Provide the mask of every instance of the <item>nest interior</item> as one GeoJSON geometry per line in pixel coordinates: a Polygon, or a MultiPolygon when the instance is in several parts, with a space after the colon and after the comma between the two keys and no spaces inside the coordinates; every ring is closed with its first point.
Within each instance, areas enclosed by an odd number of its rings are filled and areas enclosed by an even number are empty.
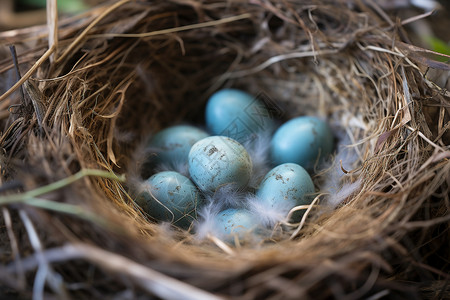
{"type": "Polygon", "coordinates": [[[74,295],[96,298],[136,298],[148,295],[166,299],[218,299],[222,297],[249,299],[291,299],[428,298],[449,296],[449,200],[450,168],[449,93],[426,75],[429,67],[439,68],[444,77],[449,66],[437,63],[409,44],[401,22],[390,16],[371,1],[232,1],[204,0],[136,1],[125,0],[101,5],[82,15],[58,21],[58,39],[51,38],[56,27],[35,27],[1,34],[3,44],[15,44],[25,85],[24,93],[5,93],[16,81],[11,55],[5,46],[0,50],[3,97],[0,114],[3,131],[0,139],[2,150],[2,174],[1,280],[6,292],[19,291],[25,295],[54,295],[67,299],[74,295]],[[337,155],[333,168],[319,171],[313,178],[320,187],[336,168],[341,171],[335,180],[338,188],[352,186],[351,192],[326,190],[300,229],[257,247],[228,247],[210,240],[198,241],[189,233],[157,225],[140,211],[129,192],[130,180],[137,176],[142,157],[139,150],[149,135],[164,127],[181,122],[202,123],[205,101],[216,89],[235,86],[255,94],[264,94],[280,107],[282,119],[308,114],[325,116],[337,129],[341,138],[337,149],[351,149],[353,155],[341,169],[337,155]],[[128,181],[122,182],[110,172],[125,174],[128,181]],[[32,75],[26,72],[36,66],[32,75]]]}

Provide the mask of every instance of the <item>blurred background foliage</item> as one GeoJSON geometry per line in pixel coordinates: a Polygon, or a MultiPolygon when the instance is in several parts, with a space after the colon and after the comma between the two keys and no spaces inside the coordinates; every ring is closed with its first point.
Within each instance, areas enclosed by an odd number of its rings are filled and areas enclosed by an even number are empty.
{"type": "MultiPolygon", "coordinates": [[[[0,0],[0,31],[8,30],[27,27],[35,25],[44,24],[46,21],[46,0],[0,0]]],[[[76,14],[82,12],[99,3],[105,0],[57,0],[59,12],[63,16],[76,14]]]]}
{"type": "MultiPolygon", "coordinates": [[[[85,1],[81,0],[58,0],[58,6],[61,12],[66,13],[77,13],[87,9],[89,5],[85,1]]],[[[16,11],[27,10],[45,9],[46,5],[46,0],[15,0],[14,3],[14,8],[16,11]]]]}

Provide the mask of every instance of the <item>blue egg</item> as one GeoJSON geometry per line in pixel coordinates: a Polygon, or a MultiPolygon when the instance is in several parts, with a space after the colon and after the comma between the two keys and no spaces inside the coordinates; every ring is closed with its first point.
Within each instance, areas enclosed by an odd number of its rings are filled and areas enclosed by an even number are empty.
{"type": "MultiPolygon", "coordinates": [[[[291,163],[285,163],[274,168],[266,174],[255,194],[266,208],[285,215],[294,207],[301,205],[307,205],[311,203],[315,189],[311,177],[305,169],[299,165],[291,163]]],[[[297,222],[302,213],[301,212],[294,214],[293,219],[297,222]]]]}
{"type": "Polygon", "coordinates": [[[252,171],[252,163],[249,155],[244,147],[236,141],[228,137],[222,136],[213,136],[202,139],[193,145],[189,154],[189,172],[192,179],[199,188],[204,191],[214,192],[221,186],[228,184],[233,184],[235,188],[240,189],[245,188],[250,179],[252,171]]]}
{"type": "Polygon", "coordinates": [[[154,161],[156,163],[172,166],[176,166],[178,164],[183,164],[187,163],[189,151],[194,143],[210,135],[202,130],[193,126],[185,125],[178,125],[176,126],[169,127],[157,133],[151,140],[149,145],[151,149],[157,153],[156,157],[154,161]]]}
{"type": "Polygon", "coordinates": [[[193,220],[197,219],[197,211],[202,202],[201,197],[197,188],[190,179],[174,171],[164,171],[153,175],[147,180],[148,190],[141,193],[136,200],[137,204],[141,206],[143,210],[156,219],[160,221],[172,222],[173,224],[182,228],[188,228],[193,220]]]}
{"type": "Polygon", "coordinates": [[[333,151],[333,135],[327,123],[315,117],[307,116],[301,116],[293,119],[283,124],[275,133],[272,139],[270,151],[272,163],[275,165],[286,163],[296,163],[308,169],[313,168],[314,164],[321,159],[326,158],[333,151]]]}
{"type": "Polygon", "coordinates": [[[217,92],[210,97],[206,106],[206,110],[205,114],[207,129],[214,135],[228,136],[236,140],[241,143],[251,140],[260,132],[274,131],[275,126],[271,114],[265,104],[247,93],[236,89],[224,89],[217,92]]]}
{"type": "Polygon", "coordinates": [[[223,211],[218,214],[215,221],[215,225],[214,229],[219,238],[223,239],[224,241],[232,243],[236,235],[240,239],[238,240],[244,241],[253,238],[253,234],[258,230],[259,225],[258,218],[253,214],[249,211],[245,209],[237,209],[231,208],[223,211]]]}

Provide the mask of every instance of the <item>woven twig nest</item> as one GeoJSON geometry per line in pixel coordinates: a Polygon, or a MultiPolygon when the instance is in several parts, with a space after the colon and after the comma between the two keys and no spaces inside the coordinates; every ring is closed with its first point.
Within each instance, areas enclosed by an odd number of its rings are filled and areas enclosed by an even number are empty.
{"type": "MultiPolygon", "coordinates": [[[[57,40],[47,27],[35,27],[2,35],[3,42],[16,45],[22,75],[26,81],[25,93],[4,94],[1,104],[2,190],[1,202],[3,215],[0,279],[7,292],[16,291],[36,297],[123,299],[217,299],[221,297],[244,299],[274,299],[449,298],[449,193],[450,175],[449,93],[426,76],[427,67],[448,68],[422,56],[415,47],[409,46],[400,21],[392,19],[371,1],[308,1],[123,1],[102,5],[83,15],[67,20],[60,20],[57,40]],[[200,241],[191,233],[155,223],[136,206],[129,187],[141,163],[139,153],[147,137],[164,127],[182,122],[202,123],[206,100],[213,92],[224,87],[236,87],[254,94],[264,94],[281,108],[283,121],[298,115],[317,115],[330,121],[337,138],[336,155],[328,168],[318,168],[312,177],[320,193],[301,226],[282,229],[271,239],[255,245],[226,245],[213,237],[200,241]],[[33,66],[38,67],[30,76],[27,72],[33,66]]],[[[5,46],[1,53],[2,88],[4,93],[16,80],[11,57],[5,46]]]]}

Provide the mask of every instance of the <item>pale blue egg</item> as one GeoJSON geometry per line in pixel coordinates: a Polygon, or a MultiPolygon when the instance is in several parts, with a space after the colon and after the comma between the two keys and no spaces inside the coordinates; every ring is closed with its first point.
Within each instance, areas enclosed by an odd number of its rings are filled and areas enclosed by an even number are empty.
{"type": "Polygon", "coordinates": [[[194,143],[210,135],[208,133],[196,127],[188,125],[178,125],[169,127],[158,132],[151,140],[149,145],[151,150],[155,152],[156,156],[154,159],[154,163],[159,164],[163,164],[169,166],[175,166],[178,164],[183,164],[187,163],[189,151],[194,143]]]}
{"type": "Polygon", "coordinates": [[[217,92],[210,97],[206,106],[205,117],[208,130],[214,135],[228,136],[242,143],[246,142],[254,138],[254,136],[261,132],[273,131],[275,127],[271,113],[264,103],[247,93],[236,89],[224,89],[217,92]]]}
{"type": "Polygon", "coordinates": [[[258,230],[259,224],[257,216],[256,216],[249,211],[245,209],[237,209],[231,208],[223,211],[218,214],[215,221],[215,232],[219,238],[231,243],[233,242],[236,235],[241,242],[250,239],[254,237],[253,234],[258,230]]]}
{"type": "Polygon", "coordinates": [[[228,137],[222,136],[212,136],[202,139],[193,145],[189,154],[189,172],[192,179],[199,188],[204,191],[214,192],[218,187],[228,184],[233,184],[237,190],[246,187],[252,174],[252,163],[249,155],[244,147],[236,141],[228,137]]]}
{"type": "Polygon", "coordinates": [[[271,142],[271,160],[274,165],[278,165],[284,163],[296,163],[308,169],[312,168],[316,162],[330,155],[333,149],[333,135],[331,130],[327,123],[316,117],[308,116],[301,116],[293,119],[285,123],[275,132],[271,142]]]}
{"type": "MultiPolygon", "coordinates": [[[[295,206],[303,205],[307,205],[311,203],[315,191],[313,182],[310,176],[306,170],[298,164],[288,163],[277,166],[266,174],[256,192],[258,198],[267,209],[285,215],[295,206]]],[[[296,222],[302,214],[301,212],[296,214],[292,217],[296,222]]]]}
{"type": "Polygon", "coordinates": [[[197,211],[202,203],[201,196],[197,188],[191,180],[183,175],[173,171],[165,171],[152,175],[146,182],[147,190],[141,193],[136,200],[137,204],[141,206],[144,211],[154,218],[160,221],[172,222],[173,224],[182,228],[188,228],[192,222],[197,219],[197,211]]]}

